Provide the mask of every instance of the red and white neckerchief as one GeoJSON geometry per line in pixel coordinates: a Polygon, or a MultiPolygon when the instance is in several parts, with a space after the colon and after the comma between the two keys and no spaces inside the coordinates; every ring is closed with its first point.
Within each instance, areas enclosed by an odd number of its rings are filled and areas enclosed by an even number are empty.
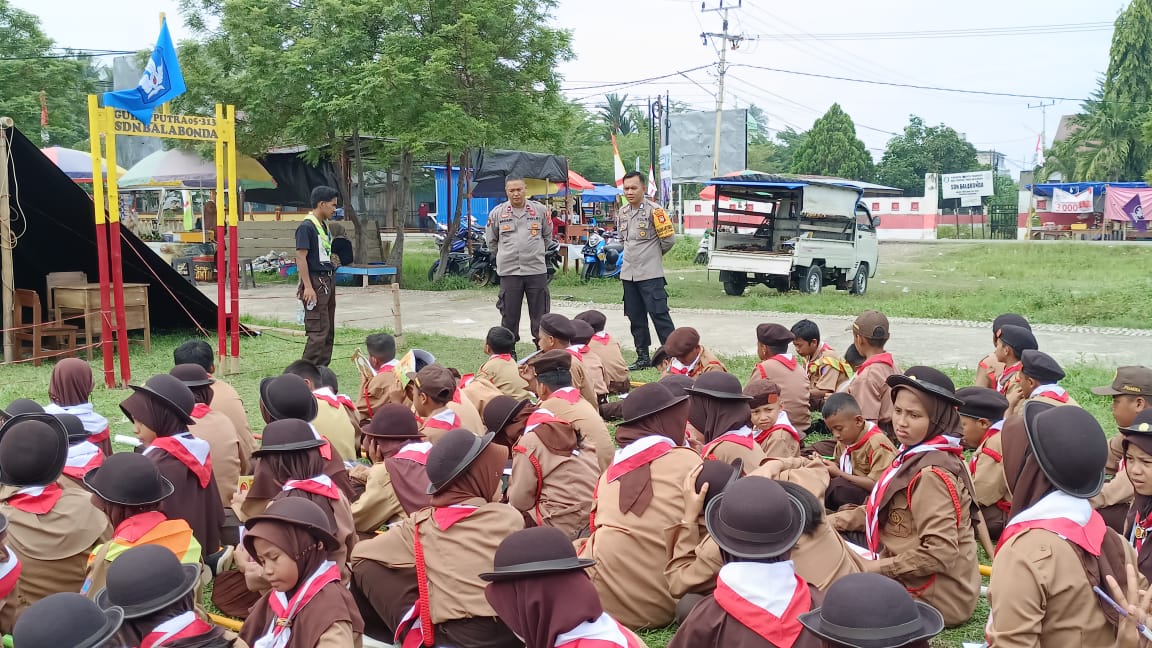
{"type": "Polygon", "coordinates": [[[403,459],[413,461],[422,465],[426,465],[427,456],[433,445],[431,442],[418,442],[414,443],[410,443],[402,447],[393,457],[397,459],[403,459]]]}
{"type": "Polygon", "coordinates": [[[556,398],[573,405],[579,402],[582,398],[580,392],[574,387],[566,387],[552,392],[551,397],[556,398]]]}
{"type": "MultiPolygon", "coordinates": [[[[422,543],[420,539],[420,528],[418,524],[414,526],[414,559],[417,579],[418,597],[414,605],[407,611],[398,624],[393,640],[403,648],[415,648],[434,645],[434,627],[431,621],[431,606],[428,594],[428,584],[426,566],[422,543]]],[[[432,512],[433,521],[442,530],[449,530],[453,525],[478,511],[477,506],[458,504],[445,507],[434,508],[432,512]]]]}
{"type": "Polygon", "coordinates": [[[423,421],[423,427],[448,431],[462,427],[462,422],[459,416],[453,410],[445,408],[429,417],[423,421]]]}
{"type": "Polygon", "coordinates": [[[394,359],[390,361],[381,365],[379,368],[373,369],[373,376],[378,375],[381,373],[393,373],[399,365],[399,361],[394,359]]]}
{"type": "Polygon", "coordinates": [[[605,472],[609,482],[615,481],[624,475],[659,458],[676,447],[675,442],[666,437],[658,435],[652,435],[642,438],[616,451],[612,463],[605,472]]]}
{"type": "Polygon", "coordinates": [[[941,435],[932,438],[910,448],[902,446],[893,462],[877,482],[872,491],[866,503],[866,531],[868,548],[874,555],[878,555],[880,539],[879,534],[879,516],[880,510],[879,503],[883,498],[889,484],[899,474],[907,459],[915,455],[936,451],[952,453],[958,456],[963,455],[957,439],[941,435]]]}
{"type": "Polygon", "coordinates": [[[853,465],[851,457],[852,453],[864,447],[873,436],[882,433],[876,424],[869,421],[865,432],[855,443],[850,446],[846,447],[839,460],[839,468],[845,474],[853,474],[853,465]]]}
{"type": "Polygon", "coordinates": [[[194,405],[191,415],[195,419],[200,420],[213,410],[207,405],[202,403],[198,403],[194,405]]]}
{"type": "Polygon", "coordinates": [[[51,511],[63,494],[63,488],[55,483],[44,486],[31,486],[22,488],[12,497],[7,500],[8,504],[20,511],[31,514],[42,515],[51,511]]]}
{"type": "Polygon", "coordinates": [[[340,500],[340,491],[329,476],[322,474],[311,478],[300,480],[288,480],[282,487],[282,492],[288,492],[294,490],[298,490],[325,497],[332,500],[340,500]]]}
{"type": "Polygon", "coordinates": [[[774,646],[793,646],[803,629],[798,616],[810,611],[812,601],[809,586],[796,574],[792,560],[776,563],[760,563],[738,562],[726,564],[719,572],[714,597],[716,602],[727,614],[774,646]]]}
{"type": "Polygon", "coordinates": [[[778,354],[768,359],[770,360],[774,360],[780,363],[790,371],[794,371],[798,364],[796,358],[791,354],[778,354]]]}
{"type": "Polygon", "coordinates": [[[186,466],[198,479],[201,488],[206,488],[212,477],[212,466],[210,456],[210,447],[208,443],[195,437],[189,433],[184,433],[167,437],[157,437],[144,452],[145,456],[157,449],[165,451],[186,466]]]}
{"type": "MultiPolygon", "coordinates": [[[[547,423],[555,423],[568,424],[569,422],[556,416],[553,412],[543,407],[539,407],[529,415],[526,424],[525,433],[532,433],[539,425],[547,423]]],[[[580,450],[575,450],[572,454],[578,455],[580,450]]]]}
{"type": "Polygon", "coordinates": [[[691,364],[685,365],[677,358],[672,358],[667,370],[667,373],[677,375],[689,375],[697,366],[699,364],[702,353],[695,358],[691,364]]]}
{"type": "Polygon", "coordinates": [[[151,511],[132,516],[123,521],[114,529],[114,540],[123,540],[129,543],[135,543],[141,538],[162,523],[169,519],[160,511],[151,511]]]}
{"type": "Polygon", "coordinates": [[[194,611],[190,610],[157,626],[147,635],[142,639],[139,648],[151,648],[164,645],[171,641],[200,636],[212,631],[213,626],[199,619],[194,611]]]}
{"type": "Polygon", "coordinates": [[[512,358],[511,354],[491,354],[489,360],[500,360],[508,362],[512,362],[512,358]]]}
{"type": "Polygon", "coordinates": [[[587,347],[580,345],[571,345],[564,350],[576,360],[583,361],[583,355],[587,347]]]}
{"type": "Polygon", "coordinates": [[[88,440],[94,443],[100,443],[110,438],[110,428],[108,419],[94,411],[94,406],[90,402],[77,405],[63,406],[51,403],[44,407],[45,413],[54,415],[64,413],[71,414],[80,419],[89,436],[88,440]]]}
{"type": "Polygon", "coordinates": [[[1006,393],[1011,378],[1017,373],[1022,370],[1022,362],[1018,362],[1006,368],[1005,369],[997,380],[998,391],[1002,394],[1006,393]]]}
{"type": "Polygon", "coordinates": [[[92,470],[102,465],[104,458],[102,451],[90,441],[85,441],[69,447],[68,454],[63,473],[71,478],[79,480],[92,470]]]}
{"type": "Polygon", "coordinates": [[[1042,385],[1033,390],[1029,398],[1047,398],[1065,404],[1069,402],[1069,396],[1065,389],[1056,384],[1042,385]]]}
{"type": "Polygon", "coordinates": [[[1103,541],[1108,529],[1103,519],[1093,508],[1088,500],[1075,497],[1060,491],[1054,491],[1023,511],[1015,515],[1007,522],[997,545],[997,551],[1014,535],[1030,529],[1045,529],[1078,546],[1094,556],[1100,556],[1103,541]]]}
{"type": "Polygon", "coordinates": [[[321,435],[316,427],[311,423],[309,423],[309,427],[315,439],[322,441],[324,443],[317,448],[322,458],[329,462],[332,458],[332,450],[330,442],[321,435]]]}
{"type": "Polygon", "coordinates": [[[982,455],[989,456],[995,463],[1001,463],[1003,459],[1002,454],[998,453],[986,447],[987,441],[997,434],[1001,432],[1003,426],[1005,421],[1002,419],[990,425],[980,442],[977,449],[973,454],[969,462],[969,469],[970,475],[974,477],[976,472],[978,458],[982,455]]]}
{"type": "Polygon", "coordinates": [[[557,635],[554,648],[643,648],[644,644],[638,643],[633,634],[629,632],[606,612],[594,620],[584,622],[567,632],[557,635]]]}
{"type": "Polygon", "coordinates": [[[714,458],[713,451],[718,445],[724,442],[728,442],[736,444],[750,450],[756,445],[755,433],[750,426],[744,426],[737,430],[729,431],[717,437],[702,448],[701,455],[706,459],[710,459],[714,458]]]}
{"type": "Polygon", "coordinates": [[[802,445],[802,438],[799,433],[791,423],[786,411],[781,410],[774,424],[769,428],[761,431],[756,434],[755,439],[757,443],[764,443],[774,432],[782,430],[787,432],[792,438],[802,445]]]}
{"type": "Polygon", "coordinates": [[[592,339],[597,341],[604,345],[610,344],[612,339],[609,333],[605,331],[602,331],[594,334],[592,339]]]}
{"type": "Polygon", "coordinates": [[[0,564],[0,599],[6,599],[15,587],[22,572],[22,565],[16,553],[11,549],[5,549],[7,556],[0,564]]]}
{"type": "Polygon", "coordinates": [[[315,398],[328,404],[332,407],[337,408],[343,407],[353,411],[357,410],[355,404],[347,395],[334,393],[329,387],[322,387],[313,391],[315,398]]]}
{"type": "Polygon", "coordinates": [[[856,372],[856,374],[863,373],[864,369],[874,364],[884,364],[894,369],[895,365],[894,360],[891,353],[887,352],[875,355],[865,360],[856,372]]]}
{"type": "Polygon", "coordinates": [[[252,648],[285,648],[289,642],[293,620],[306,605],[329,583],[340,583],[341,577],[339,567],[333,561],[324,561],[303,583],[290,600],[281,592],[273,591],[267,601],[275,617],[264,635],[255,641],[252,648]]]}

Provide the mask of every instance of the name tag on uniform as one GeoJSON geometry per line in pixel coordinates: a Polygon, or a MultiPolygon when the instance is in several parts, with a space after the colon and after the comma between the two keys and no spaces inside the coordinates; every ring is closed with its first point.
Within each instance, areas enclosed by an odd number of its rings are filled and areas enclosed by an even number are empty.
{"type": "Polygon", "coordinates": [[[513,229],[513,225],[510,223],[502,223],[500,226],[500,232],[511,232],[513,229]]]}

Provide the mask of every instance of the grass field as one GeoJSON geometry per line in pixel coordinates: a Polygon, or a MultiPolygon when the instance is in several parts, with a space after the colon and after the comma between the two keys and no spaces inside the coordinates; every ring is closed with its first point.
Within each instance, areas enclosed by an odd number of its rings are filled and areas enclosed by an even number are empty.
{"type": "MultiPolygon", "coordinates": [[[[277,374],[303,350],[304,339],[286,332],[267,332],[263,335],[243,339],[240,373],[220,377],[236,386],[249,408],[249,419],[255,431],[263,428],[256,405],[259,381],[264,377],[277,374]]],[[[421,348],[433,352],[441,363],[458,368],[465,373],[475,370],[485,359],[481,344],[475,340],[431,335],[409,334],[406,338],[406,348],[421,348]]],[[[1074,397],[1100,420],[1106,430],[1114,430],[1107,399],[1094,396],[1087,390],[1091,387],[1108,383],[1112,377],[1112,369],[1084,366],[1068,367],[1068,378],[1063,382],[1074,397]]],[[[46,403],[51,364],[36,368],[27,364],[5,368],[4,380],[0,385],[0,405],[22,396],[46,403]]],[[[185,340],[185,336],[164,335],[153,337],[153,350],[149,353],[133,348],[132,361],[134,382],[141,383],[152,374],[169,371],[172,364],[171,350],[185,340]]],[[[355,349],[362,346],[367,330],[341,329],[337,332],[335,358],[331,366],[339,377],[343,392],[354,393],[358,387],[357,373],[349,358],[355,349]]],[[[131,393],[125,389],[106,389],[99,386],[93,396],[96,410],[111,419],[113,434],[131,434],[131,427],[118,408],[118,404],[131,393]]],[[[987,613],[986,602],[982,599],[976,615],[968,624],[945,632],[933,645],[954,647],[965,641],[981,641],[987,613]]],[[[751,373],[756,361],[751,356],[721,357],[731,372],[743,379],[751,373]]],[[[651,648],[663,648],[673,635],[674,629],[666,628],[644,633],[643,637],[651,648]]],[[[947,369],[947,373],[961,386],[971,384],[972,370],[947,369]]],[[[657,378],[655,370],[633,373],[635,380],[649,381],[657,378]]],[[[93,366],[96,371],[102,367],[98,357],[93,366]]],[[[528,345],[522,345],[521,352],[529,351],[528,345]]]]}
{"type": "MultiPolygon", "coordinates": [[[[882,244],[880,265],[865,298],[827,289],[821,295],[781,294],[762,286],[750,287],[742,298],[725,295],[716,273],[709,274],[702,266],[693,265],[697,241],[683,237],[665,260],[670,305],[674,308],[699,308],[843,315],[859,313],[863,304],[894,316],[987,321],[1004,312],[1026,313],[1032,322],[1103,327],[1152,328],[1147,309],[1152,277],[1142,269],[1152,267],[1152,247],[1066,243],[972,244],[882,244]]],[[[453,277],[440,284],[430,285],[425,274],[437,256],[431,242],[416,242],[405,249],[404,287],[419,290],[470,289],[465,280],[453,277]]],[[[598,280],[585,284],[572,272],[558,276],[551,287],[554,300],[568,298],[595,303],[615,303],[621,300],[621,288],[616,280],[598,280]]]]}

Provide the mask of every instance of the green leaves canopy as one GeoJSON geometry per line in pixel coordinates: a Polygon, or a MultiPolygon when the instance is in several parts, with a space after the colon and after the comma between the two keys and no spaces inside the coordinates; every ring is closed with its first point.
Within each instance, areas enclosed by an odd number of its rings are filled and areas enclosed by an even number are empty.
{"type": "Polygon", "coordinates": [[[857,180],[870,180],[873,174],[873,162],[863,142],[857,138],[854,123],[838,104],[834,104],[827,112],[815,122],[795,151],[790,169],[791,173],[825,175],[857,180]]]}

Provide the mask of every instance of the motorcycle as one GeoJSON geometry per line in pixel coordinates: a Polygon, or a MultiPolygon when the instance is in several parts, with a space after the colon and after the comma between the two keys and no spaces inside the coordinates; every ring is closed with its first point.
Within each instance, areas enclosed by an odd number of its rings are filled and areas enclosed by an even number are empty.
{"type": "Polygon", "coordinates": [[[711,231],[706,229],[698,247],[694,262],[696,264],[708,264],[710,257],[710,237],[711,231]]]}
{"type": "MultiPolygon", "coordinates": [[[[472,256],[468,251],[468,242],[470,238],[474,245],[484,246],[484,228],[473,226],[470,231],[466,226],[462,226],[452,241],[448,257],[448,263],[445,275],[469,276],[472,264],[472,256]]],[[[435,275],[440,263],[440,259],[436,259],[428,271],[428,282],[434,281],[435,275]]],[[[438,248],[442,248],[446,235],[446,230],[439,230],[434,236],[438,248]]]]}
{"type": "MultiPolygon", "coordinates": [[[[476,249],[473,254],[469,276],[472,283],[479,287],[498,284],[500,279],[496,269],[496,260],[488,248],[484,246],[476,249]]],[[[551,282],[561,263],[558,243],[552,242],[545,250],[545,260],[548,277],[548,281],[551,282]]]]}
{"type": "Polygon", "coordinates": [[[583,276],[583,281],[589,281],[594,278],[612,278],[619,277],[623,262],[623,244],[614,239],[610,243],[601,232],[592,232],[581,251],[585,265],[583,276]]]}

